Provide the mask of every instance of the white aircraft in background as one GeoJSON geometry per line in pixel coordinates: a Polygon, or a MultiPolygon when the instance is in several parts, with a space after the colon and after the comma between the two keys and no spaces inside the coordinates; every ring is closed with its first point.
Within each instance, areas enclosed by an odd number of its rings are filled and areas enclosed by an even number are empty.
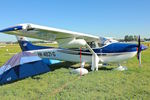
{"type": "Polygon", "coordinates": [[[139,36],[138,44],[135,44],[121,43],[115,40],[107,39],[104,42],[105,38],[101,38],[97,36],[81,33],[75,32],[59,29],[37,25],[31,24],[20,24],[18,25],[1,30],[0,31],[1,32],[8,34],[33,38],[40,39],[48,41],[57,41],[59,46],[58,48],[52,47],[39,46],[33,45],[29,42],[24,39],[19,39],[20,45],[23,51],[31,52],[32,53],[36,54],[40,57],[42,58],[46,58],[60,60],[64,61],[77,62],[77,63],[81,62],[81,66],[84,67],[84,64],[87,63],[91,64],[91,70],[98,70],[98,65],[101,64],[106,63],[110,63],[114,62],[115,63],[119,63],[125,60],[129,59],[133,57],[137,54],[138,55],[139,63],[141,63],[141,51],[147,49],[147,47],[143,45],[142,46],[140,42],[140,38],[139,36]]]}

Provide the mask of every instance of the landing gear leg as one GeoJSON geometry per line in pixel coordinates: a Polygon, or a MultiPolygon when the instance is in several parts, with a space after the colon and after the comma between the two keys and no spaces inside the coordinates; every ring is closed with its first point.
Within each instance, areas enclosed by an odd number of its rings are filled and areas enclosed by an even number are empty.
{"type": "Polygon", "coordinates": [[[82,62],[81,64],[81,68],[84,68],[85,64],[85,62],[82,62]]]}
{"type": "Polygon", "coordinates": [[[98,68],[99,58],[95,52],[92,56],[92,65],[91,70],[94,71],[94,70],[98,71],[98,68]]]}
{"type": "Polygon", "coordinates": [[[98,69],[98,65],[100,60],[98,56],[88,44],[86,45],[90,52],[91,52],[92,56],[92,64],[91,69],[93,72],[96,68],[96,72],[98,69]]]}

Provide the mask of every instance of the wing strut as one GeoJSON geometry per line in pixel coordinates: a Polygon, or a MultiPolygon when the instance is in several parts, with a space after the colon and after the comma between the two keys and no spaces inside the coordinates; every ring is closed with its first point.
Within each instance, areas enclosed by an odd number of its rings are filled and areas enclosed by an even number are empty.
{"type": "Polygon", "coordinates": [[[93,72],[96,68],[96,72],[98,69],[98,65],[100,60],[98,56],[88,44],[86,44],[87,47],[92,54],[92,62],[91,69],[93,72]]]}
{"type": "MultiPolygon", "coordinates": [[[[85,47],[87,47],[90,52],[91,52],[92,56],[92,62],[91,69],[93,72],[96,68],[96,72],[98,69],[99,61],[103,62],[101,61],[103,60],[98,57],[98,56],[88,44],[84,39],[81,39],[85,47]]],[[[83,45],[82,44],[82,46],[83,46],[83,45]]],[[[81,52],[80,51],[80,53],[81,53],[81,52]]],[[[81,55],[80,54],[80,56],[81,56],[81,55]]],[[[80,60],[81,60],[81,59],[80,58],[80,60]]]]}

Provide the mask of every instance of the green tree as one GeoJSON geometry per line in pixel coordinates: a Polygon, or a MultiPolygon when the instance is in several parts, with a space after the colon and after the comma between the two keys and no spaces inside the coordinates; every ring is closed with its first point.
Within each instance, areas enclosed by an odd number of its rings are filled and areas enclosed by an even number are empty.
{"type": "Polygon", "coordinates": [[[128,42],[126,41],[128,41],[128,37],[130,36],[126,35],[125,34],[124,41],[128,42]]]}
{"type": "Polygon", "coordinates": [[[128,37],[128,41],[133,41],[134,39],[132,35],[131,35],[128,37]]]}
{"type": "Polygon", "coordinates": [[[134,35],[134,41],[137,41],[138,40],[138,36],[134,35]]]}

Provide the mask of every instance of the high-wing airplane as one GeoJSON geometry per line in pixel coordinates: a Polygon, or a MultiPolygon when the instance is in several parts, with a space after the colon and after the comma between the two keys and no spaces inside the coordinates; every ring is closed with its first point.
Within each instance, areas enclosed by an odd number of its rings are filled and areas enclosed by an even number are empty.
{"type": "Polygon", "coordinates": [[[109,63],[113,62],[115,63],[119,63],[125,60],[129,59],[133,57],[137,54],[138,55],[139,63],[141,63],[141,51],[147,49],[147,47],[143,45],[141,45],[139,36],[138,44],[121,43],[117,41],[109,39],[106,39],[108,41],[104,41],[105,39],[97,36],[82,33],[69,31],[65,30],[48,27],[32,24],[21,24],[1,30],[0,31],[1,32],[8,34],[33,38],[40,39],[48,41],[57,41],[59,46],[58,48],[50,47],[39,46],[33,45],[25,40],[19,41],[22,42],[21,46],[22,50],[36,54],[40,57],[42,58],[46,58],[73,62],[81,62],[81,66],[84,67],[84,64],[87,63],[91,64],[91,70],[98,70],[98,65],[104,63],[109,63]]]}

